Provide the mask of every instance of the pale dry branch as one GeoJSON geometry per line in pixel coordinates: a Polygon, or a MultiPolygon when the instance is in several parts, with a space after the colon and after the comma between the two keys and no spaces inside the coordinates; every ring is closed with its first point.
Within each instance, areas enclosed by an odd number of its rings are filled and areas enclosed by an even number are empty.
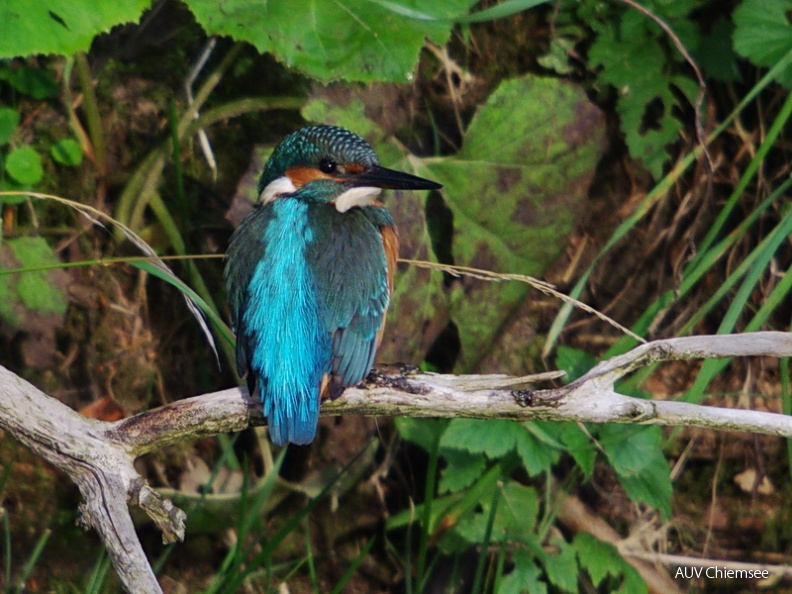
{"type": "MultiPolygon", "coordinates": [[[[373,416],[456,417],[485,419],[544,420],[698,426],[721,430],[744,431],[792,437],[792,418],[780,414],[703,406],[671,401],[645,400],[617,394],[613,382],[634,370],[658,361],[749,356],[792,357],[792,333],[768,332],[738,335],[691,337],[654,341],[598,365],[586,375],[565,387],[541,390],[527,389],[530,384],[551,379],[548,375],[513,378],[501,375],[459,376],[424,373],[417,370],[394,367],[371,374],[364,385],[348,389],[339,400],[323,403],[323,415],[359,414],[373,416]]],[[[149,488],[133,467],[134,458],[179,441],[242,430],[250,425],[265,424],[259,406],[241,387],[186,399],[111,424],[84,418],[0,366],[0,427],[64,472],[77,484],[85,500],[81,510],[83,524],[97,529],[127,591],[136,594],[161,592],[138,540],[127,506],[130,502],[143,508],[162,530],[166,541],[184,538],[184,514],[149,488]]]]}

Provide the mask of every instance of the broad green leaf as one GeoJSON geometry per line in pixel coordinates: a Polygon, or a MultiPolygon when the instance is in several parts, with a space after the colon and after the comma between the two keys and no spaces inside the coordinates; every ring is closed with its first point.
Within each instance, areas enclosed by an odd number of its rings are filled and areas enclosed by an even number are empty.
{"type": "Polygon", "coordinates": [[[453,0],[421,4],[421,13],[435,20],[417,20],[404,15],[413,9],[413,3],[389,2],[387,7],[369,0],[346,0],[342,2],[271,0],[263,3],[259,0],[185,0],[208,34],[229,36],[253,44],[261,53],[270,52],[285,64],[322,81],[411,81],[420,50],[427,38],[442,46],[449,38],[452,24],[448,19],[462,15],[474,4],[475,0],[453,0]]]}
{"type": "Polygon", "coordinates": [[[541,473],[549,471],[560,458],[562,447],[559,443],[548,443],[551,439],[544,441],[537,436],[543,435],[538,423],[527,423],[521,426],[522,430],[516,434],[516,441],[517,451],[529,476],[536,476],[541,473]]]}
{"type": "MultiPolygon", "coordinates": [[[[422,362],[435,337],[445,325],[448,315],[448,306],[441,273],[402,264],[397,271],[385,335],[378,351],[378,360],[386,362],[400,361],[417,365],[422,362]]],[[[364,103],[358,97],[343,104],[331,104],[329,99],[316,99],[308,103],[301,112],[307,120],[346,127],[365,138],[374,148],[384,166],[426,177],[431,175],[420,159],[405,153],[403,146],[365,115],[364,103]]],[[[388,191],[383,198],[386,205],[393,215],[398,227],[400,242],[400,258],[436,262],[425,214],[426,192],[388,191]]]]}
{"type": "Polygon", "coordinates": [[[523,549],[517,548],[513,553],[514,569],[501,580],[496,594],[547,594],[547,585],[540,578],[540,572],[529,552],[523,549]]]}
{"type": "Polygon", "coordinates": [[[394,423],[402,438],[417,445],[428,452],[432,450],[437,442],[437,435],[442,432],[448,424],[448,420],[438,419],[422,419],[407,417],[399,417],[394,419],[394,423]]]}
{"type": "MultiPolygon", "coordinates": [[[[517,540],[532,546],[536,544],[537,538],[534,530],[539,509],[539,498],[536,489],[511,481],[501,487],[501,495],[498,501],[491,537],[491,542],[503,542],[507,540],[517,540]]],[[[492,491],[488,490],[481,498],[479,502],[481,510],[466,516],[458,525],[454,531],[471,544],[483,542],[491,509],[492,491]]]]}
{"type": "Polygon", "coordinates": [[[42,237],[20,237],[4,241],[0,253],[0,293],[3,297],[0,301],[0,317],[13,326],[21,325],[28,312],[38,315],[53,314],[61,317],[66,311],[69,302],[63,284],[57,280],[58,270],[34,270],[38,267],[50,266],[59,262],[52,249],[42,237]],[[3,274],[3,268],[28,268],[32,270],[13,274],[3,274]]]}
{"type": "Polygon", "coordinates": [[[601,425],[599,429],[599,441],[630,498],[638,502],[647,503],[658,509],[664,518],[669,518],[671,511],[671,498],[673,490],[668,464],[662,452],[662,434],[659,427],[634,427],[618,425],[601,425]]]}
{"type": "Polygon", "coordinates": [[[485,456],[472,454],[463,450],[455,449],[445,449],[440,452],[446,465],[442,471],[438,489],[440,493],[458,492],[474,483],[482,474],[486,466],[485,456]]]}
{"type": "Polygon", "coordinates": [[[122,3],[115,0],[52,0],[32,2],[28,0],[3,0],[0,4],[0,58],[8,58],[38,54],[59,54],[70,55],[78,51],[87,51],[95,37],[119,24],[138,21],[143,11],[151,5],[151,0],[126,0],[122,3]]]}
{"type": "MultiPolygon", "coordinates": [[[[789,15],[792,10],[792,0],[745,0],[734,10],[733,17],[735,28],[733,41],[736,52],[759,66],[771,67],[792,51],[792,24],[789,19],[789,15]]],[[[788,88],[792,88],[792,66],[787,66],[777,77],[778,81],[788,88]]]]}
{"type": "Polygon", "coordinates": [[[25,145],[11,151],[5,158],[5,170],[14,180],[24,185],[34,185],[43,179],[43,169],[40,156],[33,147],[25,145]]]}
{"type": "Polygon", "coordinates": [[[14,109],[4,107],[0,107],[0,145],[7,144],[10,140],[20,121],[20,115],[18,111],[14,109]]]}
{"type": "Polygon", "coordinates": [[[558,423],[559,437],[566,447],[566,451],[571,455],[584,474],[584,479],[587,480],[593,473],[597,452],[596,447],[589,436],[575,423],[558,423]]]}
{"type": "Polygon", "coordinates": [[[556,350],[556,354],[555,365],[557,369],[565,371],[566,375],[565,378],[567,382],[571,382],[579,378],[593,368],[596,363],[596,358],[582,350],[569,347],[561,344],[556,350]]]}
{"type": "Polygon", "coordinates": [[[71,138],[65,138],[54,143],[50,149],[51,155],[55,161],[63,165],[75,167],[81,165],[83,158],[83,153],[79,143],[75,140],[71,138]]]}
{"type": "MultiPolygon", "coordinates": [[[[453,156],[424,160],[429,177],[445,185],[442,194],[453,213],[454,228],[453,253],[455,264],[496,271],[538,276],[559,254],[573,228],[604,144],[604,130],[601,112],[589,102],[582,88],[555,79],[527,76],[503,82],[474,116],[465,135],[461,151],[453,156]]],[[[496,340],[505,341],[504,326],[529,294],[527,285],[520,283],[489,283],[465,277],[460,280],[452,297],[452,316],[459,330],[462,349],[457,371],[472,371],[491,350],[496,340]]],[[[504,371],[508,368],[499,360],[498,370],[504,371]]]]}
{"type": "Polygon", "coordinates": [[[473,454],[483,454],[492,459],[504,456],[515,448],[519,434],[526,432],[523,426],[513,421],[498,420],[452,419],[440,440],[440,448],[447,449],[451,448],[464,450],[473,454]]]}

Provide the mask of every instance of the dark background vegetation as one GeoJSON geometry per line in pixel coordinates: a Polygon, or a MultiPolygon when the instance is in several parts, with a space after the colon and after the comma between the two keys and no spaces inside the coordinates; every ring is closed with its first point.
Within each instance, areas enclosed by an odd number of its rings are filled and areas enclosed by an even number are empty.
{"type": "MultiPolygon", "coordinates": [[[[394,12],[382,3],[353,3],[315,10],[260,8],[261,19],[208,3],[157,0],[138,21],[97,36],[86,52],[41,46],[30,53],[5,44],[0,73],[0,201],[0,363],[89,417],[115,420],[164,403],[236,384],[227,341],[218,333],[220,366],[176,287],[148,275],[130,258],[140,253],[113,225],[101,226],[60,203],[26,196],[28,190],[61,196],[94,207],[134,230],[161,256],[187,256],[168,263],[225,320],[221,255],[273,144],[302,125],[316,121],[345,125],[372,141],[385,164],[439,180],[442,193],[388,197],[402,231],[403,257],[541,277],[646,337],[790,328],[789,94],[792,35],[789,1],[576,2],[452,4],[422,8],[437,19],[426,24],[415,7],[394,12]],[[191,66],[207,46],[208,32],[220,34],[193,86],[201,119],[190,118],[185,85],[191,66]],[[205,131],[217,169],[200,148],[198,128],[205,131]]],[[[164,547],[156,529],[141,517],[139,532],[166,592],[276,592],[283,582],[290,592],[535,592],[641,591],[647,586],[614,544],[631,536],[634,551],[788,566],[792,544],[790,450],[781,439],[695,430],[498,422],[322,418],[316,443],[287,451],[276,487],[265,499],[261,486],[277,458],[261,429],[180,445],[139,460],[139,471],[191,515],[185,543],[164,547]],[[596,526],[614,534],[609,544],[588,534],[596,526]]],[[[496,284],[402,265],[381,358],[444,372],[527,373],[561,367],[572,379],[603,357],[622,352],[636,343],[605,323],[514,281],[496,284]]],[[[0,574],[6,592],[118,592],[98,537],[74,525],[79,497],[72,485],[4,435],[0,437],[0,574]]],[[[623,385],[632,395],[789,412],[788,361],[665,364],[623,385]]],[[[763,582],[668,579],[668,588],[720,591],[789,587],[788,578],[763,582]]],[[[674,578],[677,565],[656,568],[674,578]]]]}

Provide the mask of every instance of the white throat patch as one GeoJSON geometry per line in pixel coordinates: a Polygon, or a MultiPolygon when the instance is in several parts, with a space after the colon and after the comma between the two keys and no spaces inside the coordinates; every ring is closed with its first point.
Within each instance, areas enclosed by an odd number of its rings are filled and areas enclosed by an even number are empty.
{"type": "Polygon", "coordinates": [[[288,176],[282,176],[269,183],[262,191],[259,197],[259,201],[262,205],[273,201],[282,195],[296,192],[297,190],[292,181],[288,176]]]}
{"type": "Polygon", "coordinates": [[[381,193],[381,188],[364,186],[362,187],[354,187],[344,192],[335,199],[335,207],[338,212],[343,213],[356,206],[369,206],[374,204],[377,196],[381,193]]]}

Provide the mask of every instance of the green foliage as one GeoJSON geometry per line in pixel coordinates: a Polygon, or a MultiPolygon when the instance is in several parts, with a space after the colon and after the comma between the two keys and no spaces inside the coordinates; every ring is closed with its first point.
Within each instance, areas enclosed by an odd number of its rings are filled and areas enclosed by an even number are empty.
{"type": "Polygon", "coordinates": [[[0,316],[5,322],[15,326],[20,323],[26,310],[39,314],[52,314],[60,316],[66,312],[68,300],[65,290],[61,283],[56,282],[56,272],[52,270],[36,270],[37,267],[51,267],[58,264],[59,260],[45,240],[40,237],[21,237],[7,240],[3,244],[0,262],[12,262],[14,266],[23,265],[26,269],[21,273],[9,274],[0,267],[0,292],[4,297],[0,301],[0,316]]]}
{"type": "Polygon", "coordinates": [[[40,156],[33,147],[25,145],[11,150],[5,158],[5,171],[17,182],[23,185],[31,186],[37,184],[43,179],[44,173],[40,156]]]}
{"type": "Polygon", "coordinates": [[[450,37],[451,19],[464,14],[475,2],[471,0],[455,0],[422,4],[421,9],[425,18],[411,18],[412,7],[395,2],[372,2],[368,0],[348,0],[342,3],[316,1],[297,3],[286,0],[272,0],[263,4],[257,0],[237,0],[223,3],[220,9],[217,0],[186,0],[198,21],[209,34],[226,35],[251,43],[261,52],[270,52],[289,67],[293,67],[321,81],[346,80],[363,81],[384,80],[407,82],[411,80],[419,52],[427,38],[442,46],[450,37]]]}
{"type": "Polygon", "coordinates": [[[53,159],[58,163],[62,165],[74,167],[78,166],[82,163],[83,157],[82,150],[78,142],[71,138],[64,138],[59,140],[51,146],[50,153],[53,159]]]}
{"type": "Polygon", "coordinates": [[[17,91],[38,100],[49,99],[56,97],[59,92],[59,88],[51,72],[41,68],[36,68],[28,66],[22,66],[10,67],[0,63],[0,79],[5,80],[17,91]]]}
{"type": "Polygon", "coordinates": [[[595,587],[607,585],[606,591],[640,594],[648,591],[647,586],[635,569],[626,562],[612,545],[603,542],[586,532],[579,532],[573,540],[572,545],[576,552],[581,568],[587,571],[595,587]]]}
{"type": "Polygon", "coordinates": [[[5,107],[0,107],[0,145],[6,145],[11,139],[13,134],[17,128],[20,120],[20,115],[17,110],[5,107]]]}
{"type": "Polygon", "coordinates": [[[31,2],[27,0],[4,0],[0,5],[0,58],[7,58],[52,53],[69,55],[78,51],[87,51],[96,35],[109,31],[113,26],[138,20],[144,10],[151,5],[151,0],[132,0],[121,2],[113,0],[50,0],[46,2],[31,2]]]}
{"type": "MultiPolygon", "coordinates": [[[[734,48],[741,55],[759,66],[772,67],[792,52],[792,25],[788,17],[792,9],[792,0],[745,0],[734,10],[733,19],[735,24],[734,39],[734,48]]],[[[788,64],[777,76],[777,80],[788,88],[792,88],[792,64],[788,64]]]]}

